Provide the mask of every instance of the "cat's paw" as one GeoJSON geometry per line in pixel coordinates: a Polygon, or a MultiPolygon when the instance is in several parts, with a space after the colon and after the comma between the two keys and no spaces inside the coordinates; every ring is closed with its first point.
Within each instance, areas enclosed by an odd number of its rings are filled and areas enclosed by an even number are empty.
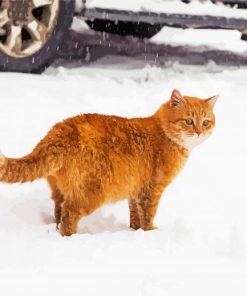
{"type": "Polygon", "coordinates": [[[134,230],[137,230],[141,228],[142,227],[138,224],[134,223],[130,223],[130,228],[134,230]]]}
{"type": "Polygon", "coordinates": [[[141,228],[145,231],[156,230],[159,228],[154,225],[148,225],[141,228]]]}

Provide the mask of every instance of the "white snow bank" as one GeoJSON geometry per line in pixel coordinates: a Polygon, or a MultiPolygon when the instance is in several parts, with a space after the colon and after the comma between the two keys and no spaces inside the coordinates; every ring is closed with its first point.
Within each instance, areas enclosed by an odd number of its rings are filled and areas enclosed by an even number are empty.
{"type": "Polygon", "coordinates": [[[165,27],[153,37],[151,39],[152,42],[160,44],[162,43],[164,44],[188,46],[197,46],[197,50],[205,51],[204,50],[209,47],[214,48],[221,50],[226,50],[239,53],[243,53],[247,52],[247,42],[242,40],[241,39],[241,32],[233,30],[230,31],[226,30],[217,30],[205,29],[201,30],[191,29],[181,30],[183,29],[165,27]]]}
{"type": "Polygon", "coordinates": [[[68,70],[64,68],[50,69],[42,76],[14,74],[0,74],[1,99],[0,118],[0,147],[7,156],[20,156],[28,153],[54,123],[69,116],[86,112],[96,112],[126,116],[145,116],[153,113],[169,96],[173,88],[178,88],[185,94],[207,97],[220,93],[220,98],[216,106],[217,125],[214,133],[209,140],[193,151],[186,167],[177,179],[164,193],[155,222],[160,229],[152,232],[132,231],[128,228],[128,211],[127,202],[106,206],[81,221],[78,234],[64,239],[54,228],[52,202],[49,198],[49,190],[45,182],[41,181],[32,184],[14,185],[0,184],[0,287],[1,295],[9,296],[20,295],[66,295],[70,294],[135,296],[182,295],[246,295],[247,291],[246,279],[247,275],[246,189],[247,141],[245,137],[247,124],[246,111],[247,106],[246,93],[246,85],[243,80],[247,73],[246,69],[229,69],[221,70],[216,67],[183,67],[175,64],[173,68],[160,69],[141,65],[130,59],[114,60],[108,57],[91,66],[68,70]]]}

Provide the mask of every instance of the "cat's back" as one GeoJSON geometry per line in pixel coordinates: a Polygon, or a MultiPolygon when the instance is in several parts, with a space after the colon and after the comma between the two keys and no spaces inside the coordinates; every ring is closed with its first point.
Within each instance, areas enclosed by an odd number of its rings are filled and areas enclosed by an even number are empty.
{"type": "Polygon", "coordinates": [[[116,146],[122,144],[129,144],[136,142],[140,143],[140,142],[152,137],[151,124],[151,120],[148,118],[130,118],[132,119],[116,116],[111,115],[91,114],[83,114],[70,119],[70,120],[76,128],[78,132],[79,138],[81,144],[96,148],[97,147],[112,146],[116,146]]]}

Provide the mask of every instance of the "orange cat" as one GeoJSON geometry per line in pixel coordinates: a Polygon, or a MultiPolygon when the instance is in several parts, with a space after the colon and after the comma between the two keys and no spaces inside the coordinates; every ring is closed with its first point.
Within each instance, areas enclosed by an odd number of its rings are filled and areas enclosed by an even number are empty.
{"type": "Polygon", "coordinates": [[[1,156],[0,175],[0,181],[11,183],[32,181],[39,178],[46,178],[52,190],[52,197],[55,203],[55,216],[57,227],[60,223],[60,234],[69,236],[77,231],[77,225],[80,218],[88,215],[104,204],[121,200],[127,197],[129,201],[130,215],[130,228],[148,230],[154,229],[153,220],[163,191],[168,186],[184,165],[192,148],[207,138],[211,133],[215,124],[215,118],[212,110],[218,96],[203,100],[192,97],[182,96],[179,91],[174,90],[169,101],[162,105],[156,113],[150,117],[129,119],[120,117],[91,114],[80,115],[66,120],[55,125],[34,149],[30,154],[18,159],[1,156]]]}

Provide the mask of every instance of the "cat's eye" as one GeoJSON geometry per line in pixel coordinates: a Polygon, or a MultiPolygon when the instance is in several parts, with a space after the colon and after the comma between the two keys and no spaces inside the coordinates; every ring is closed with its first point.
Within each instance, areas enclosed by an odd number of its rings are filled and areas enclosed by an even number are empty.
{"type": "Polygon", "coordinates": [[[186,124],[188,125],[192,125],[193,124],[193,120],[191,119],[186,119],[186,124]]]}
{"type": "Polygon", "coordinates": [[[203,126],[208,126],[209,124],[209,120],[204,120],[203,122],[203,126]]]}

